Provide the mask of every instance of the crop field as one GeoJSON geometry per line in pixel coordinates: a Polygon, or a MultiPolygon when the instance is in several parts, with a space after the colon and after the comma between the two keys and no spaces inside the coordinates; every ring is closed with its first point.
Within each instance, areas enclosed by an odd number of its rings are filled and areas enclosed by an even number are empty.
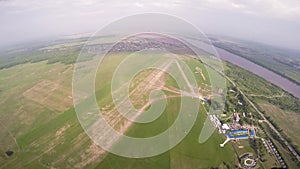
{"type": "MultiPolygon", "coordinates": [[[[74,65],[57,63],[50,64],[45,61],[40,62],[23,64],[0,70],[0,106],[0,141],[0,168],[115,168],[202,168],[217,167],[222,168],[238,166],[238,156],[250,152],[256,154],[245,139],[235,142],[229,142],[223,149],[219,146],[226,138],[216,132],[204,143],[200,144],[198,140],[204,121],[207,117],[206,111],[210,108],[208,103],[200,104],[198,114],[194,125],[186,137],[176,146],[170,150],[160,155],[148,158],[132,159],[118,156],[107,152],[95,144],[83,130],[78,120],[72,102],[72,77],[74,65]],[[15,152],[10,157],[4,154],[7,150],[15,152]]],[[[150,99],[151,91],[160,90],[164,92],[166,101],[166,108],[158,118],[151,122],[145,124],[132,122],[119,114],[111,95],[112,89],[111,80],[115,70],[122,61],[127,53],[113,53],[103,59],[103,63],[97,71],[95,86],[95,91],[99,109],[106,120],[113,128],[122,133],[129,136],[141,138],[157,135],[170,127],[178,116],[181,100],[180,94],[181,90],[172,76],[158,69],[152,68],[144,70],[136,74],[129,84],[129,99],[134,107],[141,112],[162,99],[158,96],[150,99]]],[[[293,142],[298,139],[298,135],[289,132],[297,130],[298,114],[280,109],[264,102],[259,104],[266,112],[283,130],[293,142]]],[[[181,56],[180,60],[188,66],[195,77],[200,95],[209,98],[211,89],[209,76],[204,65],[199,61],[190,57],[181,56]]],[[[257,82],[266,88],[257,90],[242,80],[236,81],[250,96],[260,101],[262,97],[267,97],[273,92],[274,98],[281,97],[293,100],[290,95],[282,94],[282,91],[258,78],[257,82]]],[[[176,68],[182,63],[165,59],[157,65],[162,70],[176,68]]],[[[226,69],[233,77],[244,76],[244,72],[230,65],[226,69]]],[[[277,166],[272,157],[267,154],[264,158],[269,159],[259,165],[266,166],[277,166]]],[[[92,64],[93,60],[83,62],[87,65],[92,64]]],[[[158,64],[157,59],[152,59],[153,64],[158,64]]],[[[255,79],[251,73],[247,79],[255,79]]],[[[79,80],[85,81],[85,77],[79,80]]],[[[118,143],[113,141],[112,145],[118,143]]]]}
{"type": "MultiPolygon", "coordinates": [[[[215,132],[206,143],[199,144],[198,140],[204,121],[207,116],[204,109],[210,108],[206,105],[201,105],[195,124],[186,138],[175,147],[161,155],[148,158],[136,159],[123,158],[107,152],[96,145],[84,132],[77,118],[71,99],[73,65],[56,63],[51,65],[44,61],[42,62],[21,64],[7,69],[0,70],[0,94],[2,99],[0,103],[1,140],[0,149],[0,168],[133,168],[205,168],[213,166],[217,167],[226,165],[233,166],[237,163],[232,146],[228,145],[221,149],[219,145],[226,138],[215,132]],[[9,157],[4,154],[7,150],[14,151],[13,155],[9,157]]],[[[167,103],[167,107],[160,117],[154,121],[146,124],[132,123],[121,117],[114,108],[111,95],[111,85],[109,80],[112,76],[117,65],[121,62],[124,55],[120,53],[105,58],[104,62],[110,62],[99,68],[95,85],[97,101],[107,120],[114,128],[127,135],[137,137],[146,137],[155,135],[167,129],[174,121],[178,115],[181,100],[178,87],[174,79],[169,75],[156,69],[150,69],[143,71],[136,75],[130,85],[130,98],[136,108],[143,110],[147,109],[150,104],[156,101],[149,102],[148,98],[150,91],[158,89],[165,92],[167,103]]],[[[199,86],[199,92],[204,96],[208,96],[210,92],[209,79],[204,66],[198,60],[185,58],[184,60],[193,72],[199,86]]]]}

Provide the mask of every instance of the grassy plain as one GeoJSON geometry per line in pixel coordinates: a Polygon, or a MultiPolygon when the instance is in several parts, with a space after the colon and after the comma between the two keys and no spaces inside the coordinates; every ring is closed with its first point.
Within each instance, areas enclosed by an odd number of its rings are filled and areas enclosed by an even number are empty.
{"type": "MultiPolygon", "coordinates": [[[[84,132],[79,123],[71,103],[71,85],[73,65],[56,63],[50,64],[44,61],[42,62],[21,64],[16,66],[0,70],[0,93],[1,99],[0,103],[1,137],[0,154],[0,168],[95,168],[207,168],[212,166],[216,166],[228,165],[232,166],[236,164],[236,160],[231,146],[229,145],[224,148],[220,148],[219,144],[223,142],[225,138],[216,133],[204,144],[198,144],[198,138],[206,116],[204,109],[200,107],[196,123],[192,130],[188,135],[181,143],[171,150],[161,155],[149,158],[141,159],[130,159],[124,158],[108,153],[96,146],[84,132]],[[4,152],[10,150],[14,151],[13,156],[7,157],[4,152]]],[[[179,108],[180,98],[167,98],[168,103],[167,108],[162,117],[151,123],[144,125],[134,123],[125,134],[143,137],[156,134],[170,126],[177,116],[176,112],[179,108]]],[[[109,56],[106,61],[110,63],[102,68],[98,73],[98,77],[95,85],[96,93],[100,108],[112,102],[110,94],[110,79],[115,67],[121,62],[123,54],[109,56]]],[[[191,67],[199,85],[208,90],[210,88],[205,85],[208,81],[201,80],[201,76],[195,69],[197,66],[203,69],[204,76],[208,79],[207,75],[202,64],[195,60],[187,60],[187,64],[191,67]]],[[[165,74],[162,78],[166,80],[166,85],[175,86],[174,81],[165,74]]],[[[171,93],[166,92],[167,95],[171,93]]]]}
{"type": "MultiPolygon", "coordinates": [[[[224,148],[220,148],[219,144],[223,142],[225,138],[215,132],[209,140],[203,144],[199,144],[198,140],[204,121],[207,116],[203,106],[201,106],[194,126],[186,138],[178,145],[169,151],[161,155],[149,158],[135,159],[131,159],[122,157],[108,153],[106,157],[97,167],[102,168],[208,168],[213,166],[216,167],[223,165],[223,162],[230,166],[234,166],[236,162],[233,150],[230,144],[224,148]]],[[[178,110],[180,109],[180,98],[167,98],[167,107],[161,116],[153,122],[145,124],[135,123],[127,130],[126,135],[137,137],[146,137],[153,136],[167,129],[171,125],[172,125],[178,114],[178,110]]],[[[199,61],[192,59],[187,59],[186,62],[193,72],[200,87],[200,91],[204,89],[208,90],[205,84],[207,83],[196,70],[196,66],[203,69],[204,76],[208,77],[203,65],[199,61]]],[[[104,106],[112,101],[110,96],[103,97],[103,92],[99,92],[97,95],[100,105],[104,106]]],[[[102,86],[105,91],[104,93],[109,93],[110,89],[109,85],[103,79],[107,78],[97,78],[96,86],[102,86]]],[[[163,78],[166,82],[164,86],[169,87],[171,86],[176,88],[175,81],[170,76],[164,75],[163,78]]],[[[104,69],[97,72],[99,77],[104,76],[108,78],[110,73],[114,73],[110,69],[102,68],[104,69]]],[[[106,59],[111,63],[111,67],[118,64],[121,56],[113,56],[106,59]]],[[[149,71],[143,73],[142,72],[144,79],[149,71]]],[[[166,95],[168,96],[173,95],[165,90],[166,95]]],[[[147,92],[140,94],[143,95],[147,93],[147,92]]],[[[139,80],[139,76],[137,76],[137,80],[139,80]]],[[[134,101],[137,98],[133,98],[134,101]]]]}
{"type": "MultiPolygon", "coordinates": [[[[215,132],[209,140],[203,144],[198,144],[198,138],[205,119],[207,117],[203,106],[200,107],[196,122],[188,136],[179,144],[168,152],[155,157],[139,159],[130,159],[122,157],[106,152],[95,145],[83,131],[78,121],[70,100],[71,92],[71,85],[73,65],[66,65],[58,63],[50,64],[45,61],[41,62],[22,64],[6,69],[0,70],[0,94],[2,99],[0,102],[1,138],[0,153],[0,168],[49,168],[53,167],[60,168],[161,168],[201,168],[235,166],[237,162],[233,145],[237,143],[228,143],[223,149],[218,146],[226,139],[222,136],[215,132]],[[14,154],[11,158],[3,154],[8,150],[13,150],[14,154]]],[[[176,119],[180,103],[180,98],[176,97],[167,98],[167,108],[160,118],[148,124],[133,123],[125,133],[132,136],[141,137],[153,136],[167,129],[176,119]]],[[[110,80],[116,66],[122,61],[124,54],[114,54],[103,61],[111,64],[104,64],[98,71],[95,85],[97,98],[100,109],[111,103],[112,99],[110,94],[111,88],[110,80]]],[[[209,78],[204,66],[198,61],[194,59],[184,59],[193,72],[199,86],[199,91],[203,94],[208,94],[210,89],[209,84],[209,78]],[[202,69],[203,77],[199,71],[199,68],[202,69]]],[[[160,79],[165,81],[164,85],[173,89],[177,87],[174,79],[167,75],[163,75],[160,79]]],[[[235,147],[239,154],[253,151],[246,142],[241,141],[240,144],[245,147],[241,149],[235,147]]],[[[264,96],[275,92],[276,87],[265,84],[264,96]]],[[[136,76],[136,81],[140,80],[144,77],[155,72],[154,70],[149,70],[136,76]]],[[[258,92],[254,86],[246,90],[247,86],[243,86],[248,93],[255,94],[262,94],[258,92]]],[[[169,91],[165,91],[167,96],[175,95],[169,91]]],[[[236,81],[241,85],[247,84],[242,81],[236,81]]],[[[265,82],[259,79],[259,83],[263,84],[265,82]]],[[[238,68],[230,67],[231,69],[235,70],[238,68]]],[[[276,93],[281,94],[280,89],[276,93]]],[[[276,109],[279,113],[285,113],[276,109]]]]}
{"type": "Polygon", "coordinates": [[[0,149],[1,153],[0,160],[0,168],[48,168],[54,166],[60,168],[81,168],[91,163],[90,159],[94,159],[93,162],[97,161],[96,157],[99,157],[98,149],[83,131],[77,120],[76,115],[69,100],[71,95],[71,82],[73,66],[61,64],[49,64],[43,62],[24,64],[6,69],[0,70],[1,84],[1,104],[0,108],[1,130],[1,142],[0,149]],[[9,157],[3,154],[9,150],[14,152],[13,156],[9,157]]]}
{"type": "Polygon", "coordinates": [[[292,155],[291,154],[289,150],[288,150],[284,147],[283,147],[281,143],[280,143],[275,139],[273,138],[271,134],[270,129],[264,122],[262,125],[266,131],[266,132],[268,136],[272,141],[278,150],[282,157],[285,162],[289,168],[299,168],[297,164],[297,161],[294,160],[292,155]]]}
{"type": "MultiPolygon", "coordinates": [[[[238,161],[235,152],[240,155],[246,152],[254,152],[246,141],[241,141],[237,143],[227,143],[224,149],[218,145],[226,139],[216,131],[208,141],[202,144],[198,144],[198,138],[205,119],[207,118],[204,108],[208,109],[209,105],[200,106],[196,122],[191,131],[184,140],[170,151],[155,157],[140,159],[128,159],[107,152],[96,146],[84,132],[79,123],[74,110],[71,97],[73,65],[78,55],[79,51],[77,47],[83,45],[82,41],[73,41],[65,44],[58,44],[36,51],[30,51],[23,53],[14,53],[1,58],[0,73],[0,168],[115,168],[208,168],[212,167],[227,168],[234,168],[238,161]],[[11,157],[4,155],[7,150],[15,151],[11,157]],[[245,148],[237,148],[238,144],[245,148]]],[[[287,110],[299,113],[299,101],[288,94],[282,95],[283,91],[262,79],[233,65],[227,64],[226,73],[251,99],[258,103],[266,103],[277,104],[283,111],[270,105],[261,105],[266,112],[271,111],[276,113],[270,115],[293,141],[299,138],[298,134],[294,136],[298,121],[291,120],[292,115],[287,110]]],[[[110,81],[115,69],[127,53],[117,53],[106,57],[103,61],[110,64],[102,64],[97,74],[95,89],[99,108],[107,112],[108,120],[116,119],[117,123],[112,123],[116,129],[120,130],[126,121],[115,112],[112,102],[110,81]]],[[[138,137],[146,137],[155,135],[165,130],[173,123],[177,116],[181,101],[179,97],[168,97],[167,106],[161,117],[150,123],[146,124],[133,123],[123,132],[127,135],[138,137]]],[[[150,75],[159,74],[159,71],[153,69],[142,72],[135,77],[134,82],[140,81],[141,85],[133,83],[130,91],[134,91],[135,87],[140,86],[138,90],[130,96],[136,108],[140,108],[148,101],[149,89],[162,88],[167,96],[177,96],[170,91],[177,91],[176,81],[164,73],[158,78],[161,83],[156,83],[148,89],[142,90],[151,80],[150,75]]],[[[204,65],[197,60],[181,57],[193,72],[199,86],[199,91],[203,96],[208,96],[210,92],[210,81],[204,65]]],[[[274,140],[283,154],[291,168],[296,167],[289,157],[289,153],[274,140]]],[[[110,37],[104,39],[106,44],[110,42],[110,37]]],[[[272,166],[270,160],[263,166],[272,166]]],[[[95,45],[100,42],[95,39],[95,45]]],[[[89,64],[91,60],[85,62],[89,64]]]]}
{"type": "Polygon", "coordinates": [[[265,109],[266,114],[271,117],[271,121],[272,120],[277,124],[278,124],[283,131],[283,133],[289,137],[292,141],[295,146],[298,150],[299,152],[300,140],[300,130],[299,126],[300,122],[300,114],[298,113],[286,111],[283,110],[274,105],[260,103],[259,105],[264,111],[265,109]]]}

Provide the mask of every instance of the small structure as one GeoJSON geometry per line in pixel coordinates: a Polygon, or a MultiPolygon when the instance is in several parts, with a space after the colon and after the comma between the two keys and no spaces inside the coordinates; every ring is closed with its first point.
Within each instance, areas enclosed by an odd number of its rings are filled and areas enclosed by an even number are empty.
{"type": "Polygon", "coordinates": [[[226,117],[227,115],[223,113],[222,115],[221,113],[221,117],[226,117]]]}
{"type": "Polygon", "coordinates": [[[231,131],[227,134],[226,135],[228,138],[233,139],[248,139],[250,137],[254,137],[254,132],[249,130],[244,130],[244,129],[242,130],[233,130],[231,131]]]}
{"type": "Polygon", "coordinates": [[[246,118],[246,113],[245,112],[242,113],[244,118],[245,116],[246,118]]]}
{"type": "Polygon", "coordinates": [[[235,93],[237,92],[232,89],[230,89],[229,92],[234,93],[235,93]]]}
{"type": "Polygon", "coordinates": [[[230,128],[228,124],[223,124],[222,127],[222,132],[225,134],[226,131],[229,130],[230,130],[230,128]]]}
{"type": "Polygon", "coordinates": [[[230,130],[230,126],[229,128],[228,124],[223,124],[222,127],[222,129],[226,130],[230,130]]]}
{"type": "Polygon", "coordinates": [[[224,147],[226,143],[230,141],[232,139],[228,138],[223,142],[225,143],[220,144],[220,147],[224,147]]]}
{"type": "Polygon", "coordinates": [[[244,155],[241,157],[241,163],[244,168],[254,168],[257,164],[257,163],[254,156],[252,155],[254,154],[249,153],[244,155]]]}
{"type": "Polygon", "coordinates": [[[10,157],[11,156],[15,153],[14,152],[9,150],[5,152],[6,155],[10,157]]]}
{"type": "Polygon", "coordinates": [[[239,114],[237,113],[233,113],[233,120],[237,122],[238,123],[240,119],[239,114]]]}
{"type": "Polygon", "coordinates": [[[254,132],[249,130],[241,129],[243,130],[232,130],[230,131],[226,134],[227,138],[224,142],[225,143],[220,144],[220,147],[224,147],[225,144],[231,140],[246,139],[251,138],[249,137],[254,137],[254,132]]]}
{"type": "Polygon", "coordinates": [[[212,122],[215,127],[219,129],[219,133],[222,133],[221,127],[222,125],[219,119],[216,115],[209,115],[210,121],[212,122]]]}

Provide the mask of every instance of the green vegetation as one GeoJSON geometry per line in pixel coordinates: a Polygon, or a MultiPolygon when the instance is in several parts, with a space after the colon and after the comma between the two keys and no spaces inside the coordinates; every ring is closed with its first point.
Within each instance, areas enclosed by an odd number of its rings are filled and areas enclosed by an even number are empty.
{"type": "MultiPolygon", "coordinates": [[[[171,150],[158,156],[144,159],[130,159],[124,158],[108,153],[97,147],[83,131],[76,117],[76,114],[69,101],[62,102],[60,97],[67,98],[71,95],[71,85],[73,65],[57,63],[50,64],[46,61],[41,62],[31,63],[17,65],[0,71],[1,82],[0,89],[1,98],[6,98],[1,101],[1,129],[1,144],[0,154],[0,164],[1,168],[47,168],[51,167],[64,168],[127,168],[135,167],[138,168],[168,168],[176,166],[183,168],[208,168],[212,166],[217,167],[228,167],[232,168],[237,162],[230,145],[220,149],[219,144],[223,142],[225,138],[216,133],[204,144],[198,144],[198,138],[200,133],[206,116],[204,107],[200,107],[196,123],[192,130],[188,135],[181,143],[171,150]],[[14,151],[13,157],[7,157],[3,155],[6,150],[10,150],[14,151]],[[46,95],[49,86],[57,86],[50,95],[46,95]],[[55,109],[56,105],[62,104],[66,105],[60,109],[55,109]],[[46,98],[52,98],[47,102],[43,102],[46,98]],[[44,99],[33,99],[40,97],[44,99]],[[11,113],[11,117],[6,115],[11,113]]],[[[180,104],[180,98],[167,98],[168,106],[162,116],[152,123],[141,126],[141,124],[133,124],[126,133],[133,136],[142,137],[154,135],[167,128],[175,120],[180,104]]],[[[124,56],[120,54],[116,54],[106,58],[110,65],[102,67],[97,76],[102,78],[97,78],[96,87],[96,94],[101,107],[111,102],[110,91],[110,81],[108,81],[114,71],[114,67],[118,65],[124,56]]],[[[202,68],[205,76],[207,76],[206,71],[199,61],[195,60],[191,61],[187,60],[188,65],[192,66],[192,71],[197,66],[202,68]]],[[[173,79],[167,76],[162,76],[166,79],[166,84],[177,88],[173,79]]],[[[199,73],[194,73],[199,81],[199,85],[203,85],[204,81],[201,80],[199,73]]],[[[168,95],[172,94],[165,92],[168,95]]]]}
{"type": "Polygon", "coordinates": [[[218,47],[245,58],[276,73],[300,85],[300,77],[299,66],[300,64],[298,56],[300,55],[299,51],[288,49],[284,49],[277,47],[267,45],[253,42],[245,41],[240,40],[231,38],[224,38],[231,41],[224,40],[218,37],[213,39],[213,44],[218,47]]]}
{"type": "MultiPolygon", "coordinates": [[[[80,52],[80,47],[75,47],[77,48],[68,48],[61,50],[62,49],[48,50],[40,50],[36,49],[30,50],[23,52],[14,52],[6,54],[0,54],[0,69],[3,69],[26,63],[34,63],[42,61],[47,61],[48,64],[56,63],[71,64],[75,63],[80,52]]],[[[92,55],[86,57],[87,60],[91,59],[92,55]]]]}
{"type": "Polygon", "coordinates": [[[254,74],[247,71],[231,64],[227,63],[225,72],[227,76],[229,76],[239,87],[249,98],[255,102],[268,102],[274,105],[278,105],[281,109],[286,110],[297,112],[300,112],[300,100],[287,93],[286,93],[281,89],[254,74]]]}
{"type": "Polygon", "coordinates": [[[268,115],[271,120],[278,125],[286,136],[294,143],[295,147],[299,152],[300,150],[300,130],[298,125],[300,122],[300,116],[298,113],[292,112],[284,111],[276,106],[269,104],[264,104],[262,103],[258,105],[264,110],[265,110],[266,115],[268,115]]]}
{"type": "MultiPolygon", "coordinates": [[[[216,132],[213,135],[208,141],[203,144],[199,144],[198,140],[204,121],[207,116],[203,106],[201,106],[194,126],[186,138],[178,145],[169,151],[161,155],[149,158],[137,159],[131,159],[122,157],[108,153],[107,157],[96,167],[103,168],[177,168],[205,168],[213,166],[216,167],[226,165],[232,168],[237,161],[233,155],[233,151],[231,147],[227,146],[224,148],[220,148],[219,144],[223,142],[225,138],[216,132]]],[[[126,135],[137,137],[146,137],[153,136],[167,129],[171,125],[177,117],[180,106],[180,98],[167,98],[167,106],[163,114],[159,118],[152,122],[147,124],[133,123],[133,124],[126,133],[126,135]]],[[[199,85],[204,87],[204,82],[200,74],[196,71],[196,67],[201,67],[204,71],[204,76],[208,78],[204,66],[199,61],[192,59],[184,60],[190,67],[194,74],[199,85]]],[[[103,68],[98,71],[98,76],[104,75],[109,79],[109,74],[113,73],[112,71],[123,56],[113,55],[112,57],[108,57],[104,62],[108,61],[112,63],[108,69],[103,68]]],[[[166,86],[177,88],[177,86],[173,78],[169,76],[163,76],[166,82],[166,86]]],[[[96,86],[101,86],[106,84],[103,79],[97,78],[96,86]]],[[[111,97],[104,97],[99,92],[98,100],[111,100],[111,97]]],[[[144,79],[149,72],[149,71],[142,73],[144,79]]],[[[168,96],[173,95],[167,91],[165,94],[168,96]]],[[[136,80],[138,80],[140,76],[136,75],[136,80]]]]}
{"type": "MultiPolygon", "coordinates": [[[[198,144],[198,138],[206,116],[204,112],[203,108],[200,108],[198,116],[194,126],[191,131],[185,139],[178,145],[169,151],[161,155],[149,158],[137,159],[131,159],[117,156],[112,154],[108,154],[106,158],[97,166],[100,168],[128,168],[128,169],[133,167],[138,168],[169,168],[173,167],[177,168],[205,168],[213,166],[219,166],[224,162],[228,163],[232,167],[234,163],[234,158],[232,149],[229,145],[224,148],[220,148],[219,144],[225,140],[219,134],[215,133],[213,135],[208,141],[203,144],[198,144]]],[[[130,129],[126,135],[132,135],[140,137],[145,137],[155,135],[165,127],[172,124],[172,122],[177,115],[173,112],[177,110],[178,103],[180,103],[180,99],[170,99],[170,108],[172,109],[167,109],[165,114],[155,121],[145,125],[141,124],[134,124],[130,129]]]]}
{"type": "MultiPolygon", "coordinates": [[[[0,103],[0,168],[125,168],[238,168],[239,157],[245,153],[252,153],[256,156],[262,155],[264,161],[259,165],[268,168],[275,166],[273,157],[264,152],[260,140],[243,140],[227,143],[223,149],[218,145],[225,140],[225,136],[221,135],[216,132],[203,144],[199,144],[198,139],[204,122],[207,117],[206,112],[210,104],[201,105],[195,124],[183,141],[172,149],[155,157],[139,159],[129,159],[106,152],[94,144],[84,132],[79,123],[72,105],[71,88],[73,65],[79,53],[77,46],[82,42],[73,42],[67,45],[57,45],[39,50],[30,50],[26,52],[16,52],[0,57],[0,95],[2,99],[0,103]],[[9,150],[15,152],[10,158],[4,154],[9,150]]],[[[296,146],[299,135],[292,135],[297,129],[298,121],[287,121],[299,111],[299,101],[285,92],[282,96],[283,91],[260,78],[248,72],[230,64],[226,64],[226,73],[250,99],[258,103],[265,112],[291,140],[296,146]],[[273,107],[269,104],[277,104],[281,109],[273,107]]],[[[161,116],[154,121],[146,124],[134,123],[126,130],[125,135],[140,137],[147,137],[155,135],[167,129],[177,118],[181,100],[174,91],[179,90],[176,81],[167,74],[163,74],[159,80],[164,83],[148,89],[164,87],[170,89],[164,91],[167,97],[167,107],[161,116]]],[[[123,59],[126,53],[113,53],[102,61],[110,64],[103,64],[98,71],[95,85],[96,95],[99,107],[108,118],[115,113],[111,95],[111,78],[115,69],[123,59]]],[[[249,105],[241,106],[237,101],[245,102],[241,94],[232,92],[227,95],[226,108],[227,115],[224,121],[229,120],[233,112],[246,112],[246,117],[241,117],[240,123],[257,124],[257,120],[253,121],[249,118],[259,119],[257,115],[249,105]]],[[[184,61],[192,70],[199,86],[199,92],[205,96],[209,96],[211,88],[209,78],[205,67],[199,60],[183,57],[184,61]]],[[[142,85],[135,96],[134,92],[130,97],[137,108],[142,107],[148,100],[149,91],[142,85]]],[[[157,74],[157,70],[151,68],[136,75],[129,91],[132,92],[138,84],[133,82],[137,81],[147,84],[153,79],[147,77],[152,74],[157,74]]],[[[296,166],[285,149],[274,138],[275,142],[290,167],[296,166]]],[[[127,122],[118,116],[112,116],[117,122],[113,127],[118,130],[127,122]]],[[[93,56],[89,55],[85,61],[88,65],[93,56]]],[[[267,135],[272,136],[272,132],[268,130],[267,135]]],[[[228,89],[235,89],[230,84],[228,89]]]]}
{"type": "MultiPolygon", "coordinates": [[[[283,90],[269,83],[263,79],[247,71],[237,67],[229,63],[226,63],[226,73],[250,99],[256,103],[258,108],[265,113],[270,122],[280,131],[282,135],[286,136],[288,141],[298,150],[299,141],[297,133],[297,124],[299,110],[300,100],[288,94],[283,92],[283,90]]],[[[292,166],[297,166],[297,162],[287,149],[282,142],[275,133],[271,130],[266,125],[262,125],[268,136],[275,140],[278,148],[282,152],[288,165],[292,168],[292,166]]],[[[257,117],[254,119],[258,119],[257,117]]]]}
{"type": "Polygon", "coordinates": [[[264,123],[263,122],[262,126],[267,135],[271,140],[274,144],[274,146],[278,149],[279,153],[281,153],[283,160],[288,164],[286,165],[290,168],[298,168],[299,166],[299,162],[297,162],[297,161],[286,148],[287,147],[284,147],[277,137],[277,136],[269,127],[269,126],[264,123]]]}

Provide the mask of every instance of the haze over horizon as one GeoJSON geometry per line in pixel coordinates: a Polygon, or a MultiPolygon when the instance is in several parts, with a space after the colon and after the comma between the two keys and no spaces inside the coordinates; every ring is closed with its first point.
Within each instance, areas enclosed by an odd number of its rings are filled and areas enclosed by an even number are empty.
{"type": "Polygon", "coordinates": [[[181,0],[172,1],[162,0],[157,1],[143,0],[127,0],[126,2],[119,0],[108,1],[86,0],[65,0],[47,1],[30,0],[26,1],[16,0],[0,0],[0,21],[2,24],[0,28],[0,48],[11,46],[16,44],[56,37],[87,32],[94,32],[115,20],[127,16],[144,13],[163,13],[179,17],[188,21],[196,26],[206,34],[216,34],[229,36],[293,49],[300,50],[300,36],[299,32],[300,24],[300,1],[294,0],[278,1],[280,0],[267,0],[263,1],[251,0],[240,1],[236,0],[213,0],[191,1],[186,2],[181,0]]]}

